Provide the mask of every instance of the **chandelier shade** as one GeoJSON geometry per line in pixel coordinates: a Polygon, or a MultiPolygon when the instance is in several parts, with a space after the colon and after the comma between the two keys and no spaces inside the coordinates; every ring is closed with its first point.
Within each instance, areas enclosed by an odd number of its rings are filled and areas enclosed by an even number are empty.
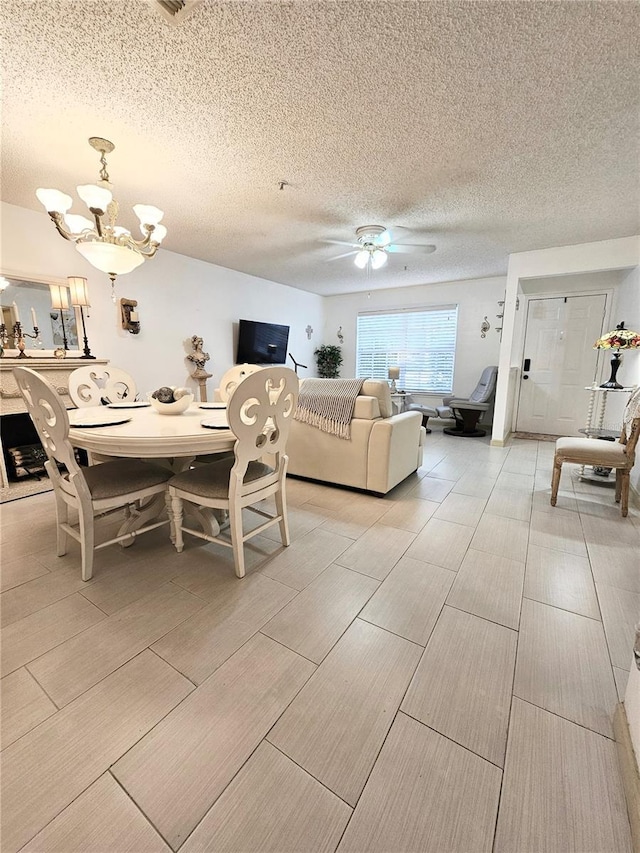
{"type": "Polygon", "coordinates": [[[74,242],[79,253],[95,268],[108,274],[113,284],[116,276],[131,272],[142,264],[144,260],[153,258],[168,229],[159,224],[163,217],[163,211],[153,205],[137,204],[132,208],[139,221],[143,239],[136,241],[128,228],[116,224],[119,208],[118,202],[114,200],[107,170],[106,155],[114,150],[114,143],[99,137],[90,137],[89,144],[100,153],[100,176],[97,184],[84,184],[77,187],[78,195],[86,205],[93,217],[93,221],[83,215],[68,213],[73,203],[72,197],[56,189],[46,188],[37,188],[36,195],[47,211],[60,235],[65,239],[74,242]]]}

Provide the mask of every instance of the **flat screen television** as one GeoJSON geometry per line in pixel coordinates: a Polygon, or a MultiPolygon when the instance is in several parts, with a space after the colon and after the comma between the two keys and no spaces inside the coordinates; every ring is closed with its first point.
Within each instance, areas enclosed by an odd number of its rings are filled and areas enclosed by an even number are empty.
{"type": "Polygon", "coordinates": [[[271,364],[282,364],[286,363],[289,331],[289,326],[249,320],[240,319],[236,363],[271,364]]]}

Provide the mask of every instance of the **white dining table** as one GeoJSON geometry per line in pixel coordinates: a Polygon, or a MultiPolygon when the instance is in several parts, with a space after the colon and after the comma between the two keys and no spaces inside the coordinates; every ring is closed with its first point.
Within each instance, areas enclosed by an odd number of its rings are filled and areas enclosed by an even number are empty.
{"type": "MultiPolygon", "coordinates": [[[[100,457],[122,457],[152,460],[168,467],[176,474],[187,469],[196,456],[219,453],[233,449],[236,439],[226,424],[226,410],[203,408],[197,403],[192,403],[184,413],[175,415],[162,415],[150,405],[130,408],[102,406],[86,407],[69,411],[70,430],[69,439],[72,445],[100,457]],[[121,419],[123,423],[98,426],[76,426],[80,423],[96,423],[106,417],[121,419]],[[203,420],[226,428],[213,429],[202,426],[203,420]]],[[[119,535],[132,532],[158,517],[165,509],[164,496],[154,496],[136,513],[130,515],[119,530],[119,535]]],[[[219,531],[218,521],[211,511],[189,506],[191,520],[199,523],[207,533],[215,537],[219,531]]],[[[126,546],[134,543],[134,537],[122,543],[126,546]]]]}

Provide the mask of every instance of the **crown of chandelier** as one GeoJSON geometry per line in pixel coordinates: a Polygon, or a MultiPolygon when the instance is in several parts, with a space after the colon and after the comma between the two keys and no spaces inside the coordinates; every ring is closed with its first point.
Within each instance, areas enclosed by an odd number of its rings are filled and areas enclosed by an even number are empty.
{"type": "Polygon", "coordinates": [[[79,253],[97,269],[108,274],[113,284],[116,276],[131,272],[147,259],[154,256],[168,230],[160,223],[164,214],[162,210],[150,205],[137,204],[132,207],[139,220],[143,240],[136,240],[128,229],[116,224],[119,206],[112,196],[112,188],[107,171],[106,155],[114,150],[114,143],[99,137],[90,137],[89,144],[100,153],[100,177],[96,184],[82,185],[77,187],[78,194],[93,216],[93,222],[84,216],[68,212],[74,203],[70,196],[56,189],[38,188],[35,194],[49,214],[59,234],[65,239],[74,242],[79,253]]]}

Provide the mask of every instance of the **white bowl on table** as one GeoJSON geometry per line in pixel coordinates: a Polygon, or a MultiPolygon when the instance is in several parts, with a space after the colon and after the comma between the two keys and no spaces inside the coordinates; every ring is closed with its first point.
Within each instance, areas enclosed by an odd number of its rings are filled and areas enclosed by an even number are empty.
{"type": "Polygon", "coordinates": [[[161,402],[149,395],[149,401],[155,410],[164,415],[178,415],[184,413],[190,406],[194,399],[194,394],[187,394],[174,402],[166,403],[161,402]]]}

